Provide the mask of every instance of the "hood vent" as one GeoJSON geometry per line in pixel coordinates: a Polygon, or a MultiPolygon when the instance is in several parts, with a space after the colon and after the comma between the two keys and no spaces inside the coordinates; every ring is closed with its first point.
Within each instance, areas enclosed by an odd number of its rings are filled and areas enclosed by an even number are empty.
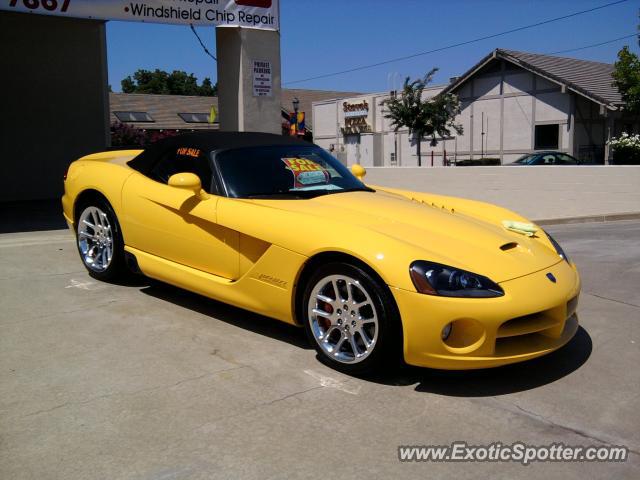
{"type": "Polygon", "coordinates": [[[501,250],[506,251],[516,248],[519,246],[518,243],[514,242],[510,242],[505,244],[500,247],[501,250]]]}

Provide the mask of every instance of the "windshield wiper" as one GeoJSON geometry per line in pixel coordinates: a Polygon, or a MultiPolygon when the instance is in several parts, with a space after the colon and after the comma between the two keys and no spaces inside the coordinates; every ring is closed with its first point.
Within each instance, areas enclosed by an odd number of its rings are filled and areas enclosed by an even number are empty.
{"type": "Polygon", "coordinates": [[[367,187],[352,187],[354,188],[349,188],[337,190],[324,191],[325,194],[348,193],[346,192],[356,192],[360,191],[365,192],[375,192],[375,190],[371,188],[367,187]]]}
{"type": "Polygon", "coordinates": [[[340,193],[361,191],[368,192],[374,192],[376,191],[368,187],[355,187],[353,188],[330,190],[286,190],[268,193],[253,194],[244,196],[243,198],[256,199],[290,198],[307,199],[325,195],[340,193]]]}
{"type": "Polygon", "coordinates": [[[244,198],[256,199],[271,198],[291,198],[291,197],[303,199],[318,195],[317,191],[288,191],[280,191],[268,193],[253,194],[245,196],[244,198]]]}

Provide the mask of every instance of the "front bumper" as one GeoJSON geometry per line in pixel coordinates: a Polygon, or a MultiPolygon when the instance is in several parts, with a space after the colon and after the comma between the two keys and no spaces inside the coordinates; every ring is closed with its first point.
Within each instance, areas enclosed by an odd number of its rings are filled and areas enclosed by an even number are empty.
{"type": "Polygon", "coordinates": [[[66,192],[61,199],[62,208],[64,217],[68,227],[71,231],[75,231],[73,220],[72,218],[73,206],[72,200],[66,192]]]}
{"type": "Polygon", "coordinates": [[[396,288],[391,288],[402,318],[404,342],[404,357],[407,364],[442,369],[473,369],[499,366],[531,359],[551,352],[565,345],[577,332],[578,320],[575,312],[580,291],[580,281],[578,273],[574,266],[562,261],[550,268],[500,284],[506,294],[502,297],[483,299],[453,298],[431,296],[396,288]],[[442,328],[453,321],[452,333],[445,342],[441,337],[442,328]],[[547,276],[549,272],[556,278],[555,284],[547,276]]]}

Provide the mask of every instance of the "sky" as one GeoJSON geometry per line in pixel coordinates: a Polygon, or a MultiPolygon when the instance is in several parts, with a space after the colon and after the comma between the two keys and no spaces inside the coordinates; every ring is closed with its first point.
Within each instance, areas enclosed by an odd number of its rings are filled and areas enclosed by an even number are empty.
{"type": "MultiPolygon", "coordinates": [[[[434,67],[440,68],[433,83],[447,83],[449,78],[463,73],[495,48],[500,48],[538,53],[549,53],[592,45],[635,33],[639,23],[640,0],[634,0],[552,23],[446,50],[361,71],[298,83],[290,82],[438,48],[497,33],[606,4],[614,0],[291,0],[281,0],[281,47],[283,87],[362,92],[380,92],[399,87],[404,77],[418,78],[434,67]]],[[[184,70],[201,80],[206,77],[216,80],[215,61],[205,54],[188,26],[182,26],[111,21],[107,23],[109,82],[114,91],[120,91],[120,80],[138,69],[184,70]]],[[[626,44],[636,53],[640,53],[637,40],[630,38],[605,45],[561,54],[576,58],[613,63],[620,48],[626,44]]],[[[198,33],[211,52],[215,54],[215,32],[213,27],[197,27],[198,33]]]]}

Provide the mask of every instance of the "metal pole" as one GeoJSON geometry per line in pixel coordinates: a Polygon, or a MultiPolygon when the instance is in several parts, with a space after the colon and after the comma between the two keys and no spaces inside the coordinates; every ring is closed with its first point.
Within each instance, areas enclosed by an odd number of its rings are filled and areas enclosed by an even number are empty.
{"type": "Polygon", "coordinates": [[[484,158],[484,134],[485,136],[484,127],[484,112],[481,112],[481,158],[484,158]]]}
{"type": "Polygon", "coordinates": [[[454,145],[454,165],[457,165],[457,136],[456,134],[454,145]]]}

